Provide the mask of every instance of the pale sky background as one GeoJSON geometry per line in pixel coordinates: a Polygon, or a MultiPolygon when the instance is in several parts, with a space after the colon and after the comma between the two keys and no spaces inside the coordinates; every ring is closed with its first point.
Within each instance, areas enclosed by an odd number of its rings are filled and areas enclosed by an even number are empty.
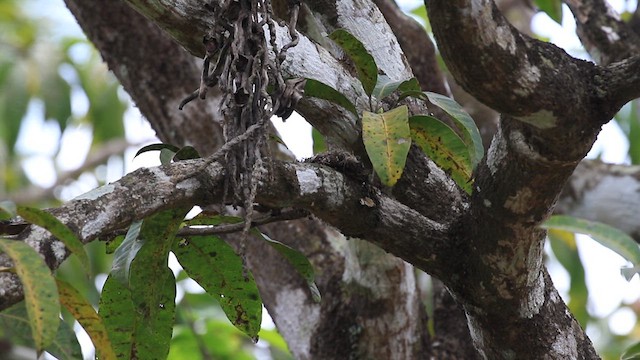
{"type": "MultiPolygon", "coordinates": [[[[19,153],[24,157],[24,165],[30,180],[41,186],[51,186],[55,181],[55,169],[70,170],[82,165],[90,146],[90,130],[86,125],[72,126],[64,133],[61,150],[54,163],[48,160],[55,153],[59,131],[54,123],[42,121],[42,103],[34,101],[31,105],[18,142],[19,153]]],[[[585,268],[589,292],[589,310],[596,318],[611,315],[622,303],[634,303],[640,296],[640,281],[637,276],[630,282],[626,282],[620,274],[620,268],[627,262],[610,250],[581,235],[578,246],[585,268]]],[[[570,12],[565,6],[562,27],[543,14],[536,15],[532,24],[535,32],[545,37],[574,56],[586,57],[575,34],[575,24],[570,12]]],[[[44,21],[57,23],[52,28],[52,37],[79,36],[81,31],[61,0],[35,0],[27,2],[29,10],[38,16],[47,17],[44,21]]],[[[298,158],[310,157],[312,153],[311,128],[300,116],[291,118],[283,124],[278,118],[274,122],[284,141],[298,158]]],[[[613,163],[628,163],[627,154],[628,142],[616,124],[610,123],[605,126],[589,156],[593,157],[601,152],[603,160],[613,163]]],[[[116,159],[110,160],[108,166],[100,167],[106,181],[117,181],[123,165],[127,173],[140,167],[158,165],[157,154],[147,153],[133,160],[137,148],[126,151],[124,163],[116,159]]],[[[133,143],[154,142],[154,132],[135,107],[131,107],[126,114],[126,137],[133,143]]],[[[610,325],[613,332],[622,335],[626,334],[635,326],[636,316],[632,311],[623,307],[611,317],[610,325]]],[[[63,199],[70,199],[97,186],[96,178],[86,175],[64,190],[61,195],[63,199]]],[[[566,295],[569,285],[569,276],[560,265],[552,262],[549,268],[555,284],[562,294],[566,295]]],[[[88,106],[87,97],[77,89],[72,95],[72,109],[75,116],[86,113],[88,106]]],[[[633,11],[636,5],[634,1],[608,0],[617,11],[633,11]]],[[[72,56],[77,59],[87,58],[88,52],[86,46],[75,46],[72,56]]],[[[418,0],[398,1],[405,10],[413,9],[423,3],[418,0]]],[[[61,68],[62,75],[70,79],[73,73],[61,68]]],[[[596,343],[597,335],[593,329],[586,330],[596,343]]],[[[121,90],[121,97],[129,98],[125,92],[121,90]]],[[[267,326],[273,326],[269,319],[265,319],[267,326]]],[[[97,279],[98,284],[105,279],[97,279]]]]}

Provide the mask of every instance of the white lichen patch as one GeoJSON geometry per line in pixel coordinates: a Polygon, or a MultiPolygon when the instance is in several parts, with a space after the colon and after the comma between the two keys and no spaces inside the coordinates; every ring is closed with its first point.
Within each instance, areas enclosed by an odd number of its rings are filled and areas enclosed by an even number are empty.
{"type": "Polygon", "coordinates": [[[322,182],[314,170],[310,169],[296,169],[296,176],[298,180],[301,195],[307,195],[316,193],[320,189],[322,182]]]}
{"type": "Polygon", "coordinates": [[[519,82],[520,87],[514,88],[513,91],[514,93],[523,97],[533,94],[536,90],[541,77],[540,69],[536,66],[530,64],[526,58],[525,63],[521,67],[519,82]]]}
{"type": "Polygon", "coordinates": [[[620,40],[620,36],[610,27],[606,26],[602,26],[601,29],[606,35],[609,42],[612,43],[616,42],[620,40]]]}
{"type": "Polygon", "coordinates": [[[544,289],[545,285],[543,276],[542,276],[541,272],[538,272],[538,278],[529,292],[527,297],[520,305],[519,312],[520,318],[531,318],[540,312],[540,310],[545,301],[544,296],[544,289]]]}
{"type": "Polygon", "coordinates": [[[107,224],[111,221],[113,215],[107,211],[99,212],[99,213],[96,217],[87,221],[83,227],[81,231],[81,235],[83,239],[87,239],[97,235],[101,233],[105,228],[107,224]]]}
{"type": "Polygon", "coordinates": [[[488,199],[484,199],[483,202],[484,206],[488,208],[490,208],[492,205],[491,201],[488,199]]]}
{"type": "Polygon", "coordinates": [[[91,200],[93,201],[107,194],[111,193],[115,190],[115,186],[112,184],[106,184],[106,185],[99,187],[88,192],[80,195],[73,199],[74,200],[91,200]]]}
{"type": "Polygon", "coordinates": [[[530,207],[531,202],[535,199],[535,194],[530,188],[526,187],[518,190],[516,194],[509,197],[504,203],[504,207],[509,210],[516,214],[526,214],[530,207]]]}
{"type": "Polygon", "coordinates": [[[553,112],[544,109],[535,113],[523,116],[516,117],[517,120],[521,121],[534,126],[540,129],[549,129],[554,127],[557,125],[558,119],[554,116],[553,112]]]}
{"type": "Polygon", "coordinates": [[[470,21],[476,21],[478,29],[482,29],[479,34],[483,44],[487,46],[495,44],[513,55],[515,55],[517,47],[516,45],[516,41],[511,28],[506,25],[499,26],[493,18],[491,5],[489,1],[485,0],[473,0],[471,3],[471,13],[468,17],[470,21]]]}
{"type": "Polygon", "coordinates": [[[189,178],[189,179],[184,180],[176,184],[176,189],[180,190],[185,191],[187,197],[189,197],[193,196],[193,195],[200,185],[197,179],[193,178],[189,178]]]}
{"type": "Polygon", "coordinates": [[[64,244],[59,241],[55,241],[51,244],[51,248],[54,255],[57,261],[60,263],[65,259],[66,252],[66,248],[64,244]]]}
{"type": "Polygon", "coordinates": [[[310,358],[311,344],[311,336],[314,332],[320,318],[320,306],[308,300],[308,295],[303,289],[297,288],[292,288],[288,286],[277,292],[274,310],[274,318],[279,318],[278,329],[286,338],[291,340],[289,343],[290,349],[293,354],[307,354],[310,358]]]}
{"type": "Polygon", "coordinates": [[[554,358],[573,359],[578,359],[578,353],[576,340],[574,334],[567,334],[566,331],[559,331],[557,336],[556,336],[552,345],[552,349],[554,353],[554,358]]]}

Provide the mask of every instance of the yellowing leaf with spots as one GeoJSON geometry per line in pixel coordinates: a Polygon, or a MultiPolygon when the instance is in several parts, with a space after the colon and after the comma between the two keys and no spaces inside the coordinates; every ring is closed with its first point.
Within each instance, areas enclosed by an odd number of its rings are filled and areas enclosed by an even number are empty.
{"type": "Polygon", "coordinates": [[[23,286],[25,302],[35,345],[39,353],[55,339],[59,325],[59,319],[60,305],[56,283],[49,269],[37,252],[27,244],[17,241],[0,239],[0,252],[7,254],[14,264],[15,270],[23,286]]]}
{"type": "Polygon", "coordinates": [[[96,312],[90,303],[73,287],[70,284],[59,279],[56,279],[61,303],[73,316],[80,324],[89,335],[96,349],[99,359],[104,360],[116,360],[117,358],[113,349],[106,329],[101,317],[96,312]]]}
{"type": "Polygon", "coordinates": [[[401,176],[404,168],[411,143],[411,136],[409,124],[408,108],[403,105],[387,112],[378,114],[369,112],[364,112],[362,121],[363,125],[363,140],[365,147],[375,171],[385,186],[393,186],[401,176]]]}

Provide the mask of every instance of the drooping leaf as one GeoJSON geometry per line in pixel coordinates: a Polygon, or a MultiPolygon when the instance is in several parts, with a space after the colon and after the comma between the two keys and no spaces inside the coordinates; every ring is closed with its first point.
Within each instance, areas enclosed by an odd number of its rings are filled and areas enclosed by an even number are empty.
{"type": "Polygon", "coordinates": [[[472,172],[471,164],[467,147],[460,137],[448,126],[437,119],[430,116],[412,116],[409,121],[412,140],[441,168],[450,175],[453,180],[463,189],[468,193],[472,192],[470,180],[472,172]]]}
{"type": "Polygon", "coordinates": [[[179,227],[190,208],[178,208],[160,212],[144,219],[140,231],[139,238],[142,244],[130,266],[129,279],[129,286],[135,310],[135,327],[132,351],[132,356],[136,355],[140,359],[165,359],[168,353],[175,316],[175,279],[172,272],[168,267],[168,255],[179,227]]]}
{"type": "Polygon", "coordinates": [[[562,16],[563,12],[562,5],[562,0],[534,0],[536,6],[542,11],[547,14],[550,18],[556,22],[561,25],[562,23],[562,16]]]}
{"type": "Polygon", "coordinates": [[[166,165],[171,163],[176,153],[166,148],[160,150],[159,158],[162,165],[166,165]]]}
{"type": "Polygon", "coordinates": [[[11,75],[10,74],[0,90],[0,141],[3,141],[10,156],[13,156],[15,149],[14,149],[19,133],[22,120],[26,114],[31,95],[24,80],[28,78],[28,71],[26,64],[20,64],[12,67],[11,75]]]}
{"type": "Polygon", "coordinates": [[[103,319],[104,325],[109,337],[114,353],[118,359],[127,359],[131,358],[133,335],[135,328],[135,310],[132,298],[131,291],[127,286],[110,274],[102,288],[99,307],[99,316],[103,319]]]}
{"type": "Polygon", "coordinates": [[[420,87],[416,78],[412,78],[407,80],[394,81],[385,75],[380,75],[377,80],[377,84],[373,91],[372,95],[379,100],[381,100],[385,98],[397,90],[404,91],[408,91],[412,90],[419,91],[420,87]]]}
{"type": "Polygon", "coordinates": [[[90,303],[73,287],[70,284],[59,279],[56,279],[61,303],[73,316],[80,324],[89,335],[96,350],[99,359],[116,360],[117,358],[113,349],[106,329],[101,317],[96,312],[90,303]]]}
{"type": "Polygon", "coordinates": [[[72,114],[71,109],[71,87],[58,73],[56,68],[50,68],[44,75],[40,92],[45,108],[45,118],[49,119],[53,118],[57,121],[60,127],[61,131],[65,130],[68,121],[72,114]]]}
{"type": "Polygon", "coordinates": [[[172,249],[178,260],[189,276],[197,282],[210,294],[218,300],[223,310],[232,324],[256,341],[262,318],[262,301],[253,277],[243,266],[241,258],[235,253],[231,247],[218,237],[212,236],[191,236],[188,241],[176,242],[172,249]]]}
{"type": "Polygon", "coordinates": [[[563,215],[554,215],[540,226],[546,229],[558,229],[576,233],[580,233],[588,235],[601,244],[617,253],[628,261],[632,263],[634,268],[640,268],[640,249],[637,243],[628,235],[620,230],[605,224],[563,215]]]}
{"type": "Polygon", "coordinates": [[[338,29],[328,36],[341,47],[353,62],[356,68],[358,77],[367,95],[371,95],[377,83],[378,69],[374,59],[369,53],[361,42],[346,30],[342,29],[338,29]]]}
{"type": "MultiPolygon", "coordinates": [[[[35,346],[25,303],[26,302],[22,301],[0,312],[0,337],[10,341],[13,345],[20,345],[29,348],[34,348],[35,346]]],[[[70,325],[64,322],[60,322],[55,338],[50,345],[45,348],[47,352],[59,359],[82,359],[82,354],[81,348],[74,331],[70,325]]]]}
{"type": "Polygon", "coordinates": [[[56,284],[50,270],[36,251],[24,242],[0,239],[0,251],[5,252],[13,262],[15,270],[23,286],[25,302],[30,325],[36,349],[40,352],[50,345],[55,338],[60,323],[59,318],[60,306],[56,284]]]}
{"type": "Polygon", "coordinates": [[[310,262],[303,254],[280,242],[272,239],[265,234],[255,229],[254,233],[263,239],[272,247],[285,257],[288,261],[303,277],[306,280],[314,301],[319,303],[321,300],[321,294],[315,282],[315,272],[310,262]]]}
{"type": "Polygon", "coordinates": [[[47,230],[65,245],[67,249],[79,259],[81,264],[88,274],[90,270],[90,263],[86,252],[84,249],[84,245],[78,238],[66,225],[59,221],[56,217],[45,211],[35,208],[21,206],[17,208],[17,213],[27,221],[43,228],[47,230]]]}
{"type": "Polygon", "coordinates": [[[332,88],[332,87],[321,82],[313,79],[306,79],[306,84],[304,90],[305,96],[314,97],[325,100],[330,101],[336,104],[341,106],[352,113],[358,116],[357,110],[354,104],[346,98],[343,94],[332,88]]]}
{"type": "Polygon", "coordinates": [[[575,234],[567,231],[555,229],[550,229],[547,234],[552,251],[562,266],[566,269],[570,276],[569,301],[568,306],[572,313],[583,327],[585,327],[590,318],[587,308],[588,296],[588,289],[586,285],[585,274],[584,268],[579,254],[577,250],[577,244],[575,238],[575,234]]]}
{"type": "Polygon", "coordinates": [[[363,141],[368,155],[376,172],[384,185],[389,186],[393,186],[402,175],[411,143],[411,135],[409,125],[408,108],[404,105],[383,113],[379,114],[368,112],[364,112],[362,121],[363,125],[363,141]]]}
{"type": "Polygon", "coordinates": [[[448,114],[456,121],[456,125],[461,126],[462,138],[469,151],[472,168],[475,168],[484,155],[484,150],[481,137],[478,128],[473,120],[455,100],[443,95],[431,92],[424,92],[430,102],[444,110],[448,114]]]}
{"type": "Polygon", "coordinates": [[[640,342],[638,342],[633,345],[627,348],[622,354],[620,358],[620,360],[640,360],[640,342]]]}
{"type": "Polygon", "coordinates": [[[315,155],[323,152],[327,150],[327,146],[324,138],[320,132],[317,129],[313,128],[312,129],[313,153],[315,155]]]}
{"type": "Polygon", "coordinates": [[[131,224],[124,239],[119,247],[115,251],[110,276],[119,281],[125,286],[128,286],[129,273],[131,264],[137,254],[143,243],[139,236],[142,225],[142,221],[136,221],[131,224]]]}
{"type": "Polygon", "coordinates": [[[168,149],[177,154],[180,150],[180,148],[176,146],[170,144],[160,143],[155,143],[153,144],[147,145],[138,150],[135,155],[134,158],[143,153],[151,151],[159,151],[163,149],[168,149]]]}

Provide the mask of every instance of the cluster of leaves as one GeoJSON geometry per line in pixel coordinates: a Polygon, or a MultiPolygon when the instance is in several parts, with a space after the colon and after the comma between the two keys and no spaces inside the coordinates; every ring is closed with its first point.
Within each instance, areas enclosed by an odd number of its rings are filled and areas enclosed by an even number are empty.
{"type": "MultiPolygon", "coordinates": [[[[114,260],[100,297],[99,313],[95,311],[88,300],[70,284],[54,277],[37,252],[25,243],[0,238],[0,250],[8,255],[14,263],[14,267],[1,270],[16,273],[24,286],[25,303],[2,313],[1,319],[15,327],[29,325],[33,339],[33,345],[39,352],[46,350],[62,358],[69,358],[69,353],[77,353],[79,348],[68,341],[72,332],[68,329],[58,330],[61,325],[59,317],[62,306],[78,321],[91,337],[99,359],[116,359],[133,357],[143,359],[164,359],[169,354],[176,313],[176,280],[168,264],[168,255],[173,253],[187,274],[218,302],[231,324],[257,342],[262,320],[262,301],[254,278],[234,249],[216,235],[180,236],[179,231],[182,226],[213,228],[219,225],[243,222],[242,218],[218,215],[212,216],[201,214],[189,220],[184,219],[191,208],[185,207],[163,211],[131,225],[126,235],[118,237],[106,247],[114,252],[114,260]]],[[[80,262],[88,274],[90,266],[88,257],[80,240],[63,224],[48,212],[28,207],[16,207],[6,202],[0,207],[5,220],[18,215],[30,223],[43,227],[59,239],[80,262]]],[[[265,241],[286,258],[308,282],[313,298],[320,302],[320,295],[314,281],[314,272],[308,260],[300,253],[253,228],[252,234],[265,241]]],[[[167,144],[154,144],[141,149],[139,153],[160,149],[163,163],[198,157],[196,150],[188,146],[182,149],[167,144]]],[[[23,336],[29,332],[19,331],[14,334],[23,336]]]]}
{"type": "Polygon", "coordinates": [[[313,79],[308,79],[305,88],[305,95],[332,101],[361,118],[363,140],[367,153],[375,171],[383,184],[392,187],[401,177],[412,142],[419,146],[435,163],[448,173],[457,184],[467,192],[471,193],[471,176],[473,170],[483,156],[483,149],[481,137],[473,120],[454,99],[432,92],[422,92],[416,78],[406,79],[392,79],[385,75],[379,75],[380,71],[374,59],[359,40],[345,30],[339,29],[328,36],[341,47],[354,64],[360,82],[369,99],[370,109],[359,114],[355,106],[345,96],[329,86],[313,79]],[[407,97],[412,97],[426,101],[440,108],[449,115],[456,126],[456,130],[429,114],[410,116],[406,105],[396,106],[386,111],[382,107],[382,101],[389,98],[397,92],[396,104],[407,97]]]}

